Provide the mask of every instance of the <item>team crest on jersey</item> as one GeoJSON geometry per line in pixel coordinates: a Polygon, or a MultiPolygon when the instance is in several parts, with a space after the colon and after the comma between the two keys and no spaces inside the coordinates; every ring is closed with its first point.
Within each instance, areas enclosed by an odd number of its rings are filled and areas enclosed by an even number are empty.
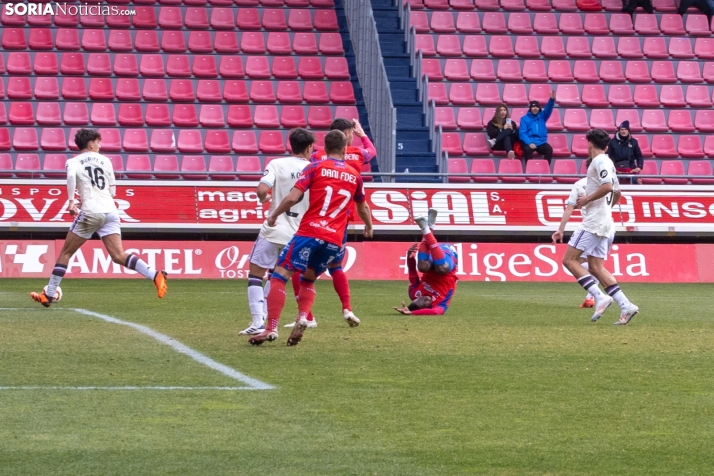
{"type": "Polygon", "coordinates": [[[608,173],[608,171],[606,170],[602,170],[600,173],[601,178],[603,178],[603,179],[607,177],[608,173]]]}
{"type": "Polygon", "coordinates": [[[306,261],[309,259],[310,255],[310,249],[307,247],[305,247],[301,249],[299,253],[300,258],[302,261],[306,261]]]}

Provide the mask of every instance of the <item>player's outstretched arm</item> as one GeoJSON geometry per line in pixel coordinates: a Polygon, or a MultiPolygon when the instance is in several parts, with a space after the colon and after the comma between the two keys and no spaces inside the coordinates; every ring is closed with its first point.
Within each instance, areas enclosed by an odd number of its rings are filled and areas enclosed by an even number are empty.
{"type": "Polygon", "coordinates": [[[358,213],[365,224],[365,229],[363,233],[365,237],[369,238],[373,238],[373,226],[371,216],[371,212],[369,207],[366,202],[362,202],[357,204],[357,209],[358,213]]]}
{"type": "Polygon", "coordinates": [[[410,315],[413,313],[408,308],[404,301],[402,301],[402,307],[394,306],[393,309],[400,313],[404,315],[410,315]]]}
{"type": "Polygon", "coordinates": [[[552,235],[553,245],[563,241],[563,237],[566,225],[570,218],[575,208],[571,205],[567,205],[560,223],[559,229],[552,235]]]}
{"type": "Polygon", "coordinates": [[[267,218],[267,222],[270,227],[274,227],[276,223],[277,218],[281,215],[289,210],[293,206],[299,202],[303,195],[303,193],[299,188],[293,187],[290,192],[283,200],[278,206],[272,214],[267,218]]]}

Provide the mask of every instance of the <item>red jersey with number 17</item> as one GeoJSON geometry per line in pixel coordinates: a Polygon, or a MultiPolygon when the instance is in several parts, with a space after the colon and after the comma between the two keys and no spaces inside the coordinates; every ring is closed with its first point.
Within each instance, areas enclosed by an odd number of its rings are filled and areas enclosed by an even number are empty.
{"type": "Polygon", "coordinates": [[[343,241],[348,219],[348,211],[352,202],[361,203],[365,200],[362,177],[343,161],[329,158],[321,161],[312,163],[304,169],[302,177],[295,183],[295,187],[304,192],[310,189],[309,200],[309,207],[302,219],[296,235],[320,239],[341,246],[343,241]]]}

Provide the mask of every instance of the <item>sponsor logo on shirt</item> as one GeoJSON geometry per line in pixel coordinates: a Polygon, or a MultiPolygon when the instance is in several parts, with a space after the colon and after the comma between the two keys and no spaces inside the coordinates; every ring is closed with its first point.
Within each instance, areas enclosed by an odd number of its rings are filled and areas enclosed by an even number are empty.
{"type": "Polygon", "coordinates": [[[333,228],[329,227],[328,223],[326,220],[322,220],[319,222],[310,222],[310,226],[323,229],[329,232],[335,233],[337,230],[333,228]]]}

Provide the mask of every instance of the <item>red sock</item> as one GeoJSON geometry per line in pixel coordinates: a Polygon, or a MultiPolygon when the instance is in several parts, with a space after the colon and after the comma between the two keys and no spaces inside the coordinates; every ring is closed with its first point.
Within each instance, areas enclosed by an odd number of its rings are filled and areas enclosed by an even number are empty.
{"type": "Polygon", "coordinates": [[[268,319],[268,325],[266,330],[277,331],[280,316],[285,304],[286,296],[285,285],[287,284],[281,279],[273,277],[270,281],[271,286],[267,297],[268,319]]]}
{"type": "Polygon", "coordinates": [[[351,311],[351,300],[349,284],[345,273],[341,267],[338,268],[330,269],[330,273],[332,277],[334,288],[340,299],[342,304],[342,308],[351,311]]]}
{"type": "Polygon", "coordinates": [[[427,245],[433,262],[438,262],[444,260],[445,256],[444,252],[439,245],[432,233],[424,234],[424,241],[427,245]]]}
{"type": "MultiPolygon", "coordinates": [[[[299,293],[300,289],[300,277],[301,277],[300,273],[295,273],[293,274],[292,279],[292,284],[296,301],[298,300],[299,293]]],[[[314,319],[311,310],[308,314],[307,319],[309,321],[313,321],[314,319]]]]}
{"type": "Polygon", "coordinates": [[[300,289],[298,299],[298,304],[299,318],[306,317],[311,313],[311,309],[314,303],[316,297],[316,293],[314,285],[314,282],[306,281],[302,280],[300,283],[300,289]]]}

